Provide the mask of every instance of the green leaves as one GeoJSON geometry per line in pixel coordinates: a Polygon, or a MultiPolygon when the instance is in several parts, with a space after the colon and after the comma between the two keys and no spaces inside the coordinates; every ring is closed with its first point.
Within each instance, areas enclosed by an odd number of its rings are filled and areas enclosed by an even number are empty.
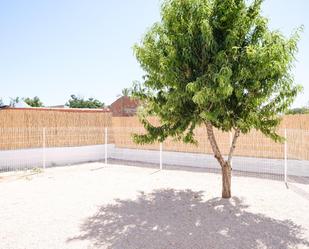
{"type": "Polygon", "coordinates": [[[104,108],[104,103],[103,103],[98,100],[93,98],[85,99],[83,97],[79,97],[75,95],[71,95],[71,97],[67,103],[65,104],[71,108],[95,108],[93,109],[100,108],[104,108]]]}
{"type": "Polygon", "coordinates": [[[217,128],[226,131],[238,128],[245,133],[254,128],[261,131],[266,135],[276,140],[280,140],[274,129],[279,123],[281,114],[287,110],[300,90],[299,86],[295,85],[290,72],[297,49],[297,42],[299,38],[299,29],[290,38],[286,38],[278,31],[270,31],[267,26],[268,20],[260,15],[261,0],[254,0],[250,6],[246,0],[165,0],[162,6],[161,15],[161,22],[154,24],[148,31],[140,43],[134,46],[135,55],[145,72],[144,82],[134,88],[133,95],[143,101],[145,113],[141,119],[147,131],[146,135],[134,137],[136,141],[142,143],[165,139],[169,136],[181,137],[187,142],[194,142],[194,135],[193,130],[195,126],[208,121],[217,128]],[[162,125],[158,127],[150,125],[147,120],[147,115],[155,115],[159,117],[162,125]]]}
{"type": "Polygon", "coordinates": [[[24,102],[28,104],[29,106],[34,107],[43,107],[43,103],[38,96],[36,96],[32,98],[26,97],[28,98],[24,98],[24,102]]]}

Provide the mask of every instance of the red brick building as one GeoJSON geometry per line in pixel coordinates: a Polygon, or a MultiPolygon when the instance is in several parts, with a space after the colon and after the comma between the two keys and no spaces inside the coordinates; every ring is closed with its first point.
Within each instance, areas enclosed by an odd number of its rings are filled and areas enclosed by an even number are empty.
{"type": "Polygon", "coordinates": [[[136,114],[138,106],[139,106],[139,101],[131,99],[131,98],[127,96],[123,96],[119,98],[114,102],[110,105],[110,111],[111,111],[113,116],[133,116],[136,114]]]}

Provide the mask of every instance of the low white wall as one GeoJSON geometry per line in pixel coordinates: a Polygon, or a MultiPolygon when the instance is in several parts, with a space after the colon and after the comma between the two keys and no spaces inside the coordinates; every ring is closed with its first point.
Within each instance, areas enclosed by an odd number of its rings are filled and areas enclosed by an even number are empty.
{"type": "MultiPolygon", "coordinates": [[[[103,161],[105,157],[105,145],[91,145],[93,146],[45,148],[45,153],[46,167],[69,165],[88,162],[103,161]]],[[[43,168],[43,148],[29,149],[16,150],[0,151],[0,171],[19,170],[33,168],[43,168]]],[[[244,157],[234,157],[233,162],[233,169],[239,171],[272,174],[284,176],[284,161],[279,159],[254,158],[244,157]]],[[[164,151],[163,154],[163,165],[170,165],[202,168],[219,169],[219,165],[212,155],[164,151]]],[[[125,164],[126,162],[148,163],[159,165],[159,151],[118,148],[112,144],[108,144],[107,155],[108,159],[121,160],[125,164]]],[[[288,175],[309,177],[309,161],[288,160],[288,175]]]]}
{"type": "MultiPolygon", "coordinates": [[[[45,155],[46,167],[68,165],[87,162],[104,160],[105,156],[105,145],[94,145],[90,146],[68,147],[45,148],[45,155]]],[[[0,171],[16,170],[34,168],[42,168],[43,164],[44,156],[42,148],[37,148],[35,149],[26,149],[16,150],[0,151],[0,171]]],[[[108,148],[114,147],[112,145],[108,145],[108,148]]]]}
{"type": "MultiPolygon", "coordinates": [[[[234,157],[232,165],[233,169],[238,171],[258,173],[267,174],[284,175],[284,160],[280,159],[254,158],[250,157],[234,157]]],[[[169,165],[204,168],[215,169],[220,169],[218,163],[212,155],[207,154],[187,153],[168,151],[163,151],[163,165],[169,165]]],[[[159,151],[118,148],[112,148],[108,156],[111,159],[135,162],[142,162],[154,164],[159,164],[159,151]]],[[[292,160],[288,160],[288,175],[309,177],[309,161],[292,160]]]]}

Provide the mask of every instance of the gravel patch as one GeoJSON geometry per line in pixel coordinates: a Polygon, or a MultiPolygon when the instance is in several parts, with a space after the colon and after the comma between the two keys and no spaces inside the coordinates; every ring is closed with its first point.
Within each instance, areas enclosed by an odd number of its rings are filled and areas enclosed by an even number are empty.
{"type": "Polygon", "coordinates": [[[278,248],[282,249],[295,248],[300,249],[309,248],[309,197],[309,185],[296,183],[287,188],[283,182],[255,178],[233,177],[232,188],[233,198],[229,200],[219,198],[221,190],[221,175],[204,172],[192,172],[177,170],[158,171],[153,168],[145,168],[115,165],[106,166],[100,162],[69,167],[50,168],[41,173],[15,177],[0,175],[0,249],[92,249],[96,248],[111,249],[203,249],[207,248],[218,249],[278,248]]]}

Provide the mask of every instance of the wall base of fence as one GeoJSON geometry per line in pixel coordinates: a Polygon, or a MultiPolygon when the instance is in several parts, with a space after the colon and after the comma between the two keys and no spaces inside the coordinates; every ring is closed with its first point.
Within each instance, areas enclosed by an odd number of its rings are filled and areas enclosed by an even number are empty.
{"type": "MultiPolygon", "coordinates": [[[[45,155],[45,163],[46,167],[72,165],[82,163],[101,161],[105,161],[105,145],[97,145],[73,147],[68,147],[46,148],[44,153],[45,155]]],[[[0,172],[36,168],[43,168],[42,153],[42,147],[35,149],[28,149],[0,151],[0,172]]],[[[273,159],[245,157],[233,157],[233,170],[241,172],[248,172],[260,174],[270,174],[284,178],[284,164],[283,159],[273,159]]],[[[213,157],[213,155],[208,154],[162,151],[163,160],[162,164],[163,170],[166,165],[177,166],[213,169],[218,169],[219,165],[213,157]]],[[[112,144],[107,144],[107,163],[109,159],[121,161],[122,162],[130,162],[132,166],[136,161],[139,165],[142,163],[160,166],[160,150],[148,150],[119,148],[112,144]]],[[[294,176],[309,177],[309,161],[292,160],[288,160],[289,169],[288,172],[289,177],[294,176]]]]}

